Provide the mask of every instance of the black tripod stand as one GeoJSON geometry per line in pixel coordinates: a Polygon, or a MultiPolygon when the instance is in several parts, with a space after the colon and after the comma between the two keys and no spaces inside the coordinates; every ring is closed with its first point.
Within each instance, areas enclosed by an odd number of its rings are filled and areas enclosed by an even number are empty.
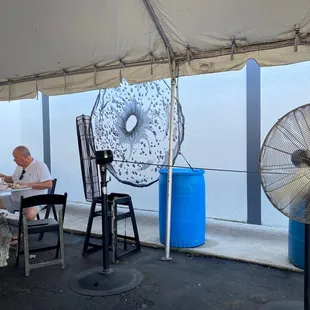
{"type": "Polygon", "coordinates": [[[101,175],[102,219],[102,267],[99,267],[84,271],[76,275],[69,283],[70,288],[79,294],[93,296],[103,296],[119,294],[131,290],[141,283],[143,276],[138,270],[119,267],[110,268],[109,259],[109,219],[107,187],[107,165],[113,161],[113,156],[112,151],[108,150],[96,151],[96,162],[99,166],[101,175]]]}

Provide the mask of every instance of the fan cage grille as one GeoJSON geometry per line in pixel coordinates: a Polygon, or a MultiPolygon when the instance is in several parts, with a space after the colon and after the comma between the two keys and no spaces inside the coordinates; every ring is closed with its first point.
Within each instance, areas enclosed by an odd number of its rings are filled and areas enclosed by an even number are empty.
{"type": "Polygon", "coordinates": [[[93,131],[91,123],[91,117],[86,115],[81,115],[76,118],[76,126],[77,132],[78,144],[83,185],[84,193],[86,201],[91,202],[97,198],[101,197],[100,186],[100,180],[98,171],[98,167],[96,163],[93,131]]]}
{"type": "Polygon", "coordinates": [[[259,161],[259,170],[263,190],[273,206],[286,216],[294,220],[305,223],[310,223],[310,105],[308,104],[291,111],[278,120],[266,137],[261,149],[259,161]]]}

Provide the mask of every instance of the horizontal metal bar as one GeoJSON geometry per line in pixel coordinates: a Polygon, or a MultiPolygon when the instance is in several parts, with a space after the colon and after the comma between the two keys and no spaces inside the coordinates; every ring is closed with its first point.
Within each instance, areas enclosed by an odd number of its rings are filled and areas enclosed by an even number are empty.
{"type": "Polygon", "coordinates": [[[118,237],[118,241],[124,241],[122,240],[127,239],[128,242],[128,240],[135,241],[136,239],[136,237],[121,235],[122,234],[118,234],[117,237],[118,237]]]}
{"type": "Polygon", "coordinates": [[[88,245],[94,247],[102,247],[102,245],[100,244],[98,244],[90,242],[89,241],[88,245]]]}
{"type": "MultiPolygon", "coordinates": [[[[252,52],[263,51],[287,47],[291,47],[294,48],[295,40],[294,38],[275,42],[270,42],[243,46],[237,45],[235,54],[242,54],[252,52]]],[[[29,76],[22,78],[13,78],[0,82],[0,86],[5,86],[27,82],[36,81],[60,77],[64,76],[64,71],[58,71],[50,74],[40,74],[29,76]]],[[[222,56],[231,55],[231,47],[207,51],[194,50],[196,48],[191,48],[192,60],[207,59],[222,56]]],[[[159,58],[154,61],[148,60],[124,63],[123,61],[124,69],[149,65],[164,64],[169,64],[168,58],[159,58]]],[[[95,68],[90,66],[74,70],[66,69],[66,76],[72,76],[82,74],[93,73],[95,68]]],[[[116,60],[117,64],[111,65],[96,66],[96,71],[101,72],[115,70],[120,70],[119,61],[116,60]]],[[[300,38],[300,42],[299,46],[310,46],[310,34],[300,38]]],[[[177,64],[188,62],[187,53],[182,55],[176,55],[175,58],[177,64]]]]}
{"type": "Polygon", "coordinates": [[[137,252],[140,250],[137,248],[132,248],[132,249],[125,251],[124,250],[121,254],[117,254],[116,256],[116,260],[120,259],[126,256],[135,252],[137,252]]]}
{"type": "MultiPolygon", "coordinates": [[[[39,248],[31,249],[29,251],[30,254],[34,254],[35,253],[47,251],[57,249],[57,245],[53,246],[51,246],[39,248]]],[[[20,250],[22,251],[19,251],[20,254],[24,254],[24,250],[20,250]]]]}
{"type": "Polygon", "coordinates": [[[55,265],[60,264],[62,263],[61,259],[55,259],[55,260],[43,262],[30,264],[29,267],[29,269],[34,269],[44,267],[51,266],[55,265]]]}
{"type": "Polygon", "coordinates": [[[117,221],[126,219],[131,217],[131,212],[128,212],[124,213],[118,213],[116,217],[116,219],[117,221]]]}

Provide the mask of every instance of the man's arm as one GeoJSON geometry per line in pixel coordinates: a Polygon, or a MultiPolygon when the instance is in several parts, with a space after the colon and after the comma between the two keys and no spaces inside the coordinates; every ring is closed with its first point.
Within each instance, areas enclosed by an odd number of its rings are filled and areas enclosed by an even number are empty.
{"type": "Polygon", "coordinates": [[[47,181],[42,182],[28,183],[20,183],[26,186],[32,187],[34,189],[42,190],[47,189],[51,189],[53,184],[51,179],[47,181]]]}
{"type": "Polygon", "coordinates": [[[7,176],[3,174],[0,173],[0,177],[4,177],[4,182],[9,183],[13,183],[12,176],[7,176]]]}

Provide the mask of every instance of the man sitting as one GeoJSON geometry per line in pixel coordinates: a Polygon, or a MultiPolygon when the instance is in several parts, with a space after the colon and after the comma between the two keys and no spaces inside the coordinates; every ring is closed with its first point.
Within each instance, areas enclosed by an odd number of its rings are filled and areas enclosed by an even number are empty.
{"type": "MultiPolygon", "coordinates": [[[[7,176],[0,173],[0,177],[4,177],[4,181],[7,183],[13,183],[22,185],[30,188],[28,189],[12,192],[11,195],[6,195],[0,196],[0,209],[5,209],[12,213],[20,210],[20,204],[21,196],[26,197],[44,194],[48,194],[48,189],[52,188],[52,177],[46,164],[33,158],[28,148],[24,146],[18,146],[13,151],[13,157],[17,166],[12,176],[7,176]]],[[[28,220],[34,220],[41,209],[41,206],[24,209],[24,214],[28,220]]],[[[17,238],[14,236],[13,240],[17,238]]]]}

